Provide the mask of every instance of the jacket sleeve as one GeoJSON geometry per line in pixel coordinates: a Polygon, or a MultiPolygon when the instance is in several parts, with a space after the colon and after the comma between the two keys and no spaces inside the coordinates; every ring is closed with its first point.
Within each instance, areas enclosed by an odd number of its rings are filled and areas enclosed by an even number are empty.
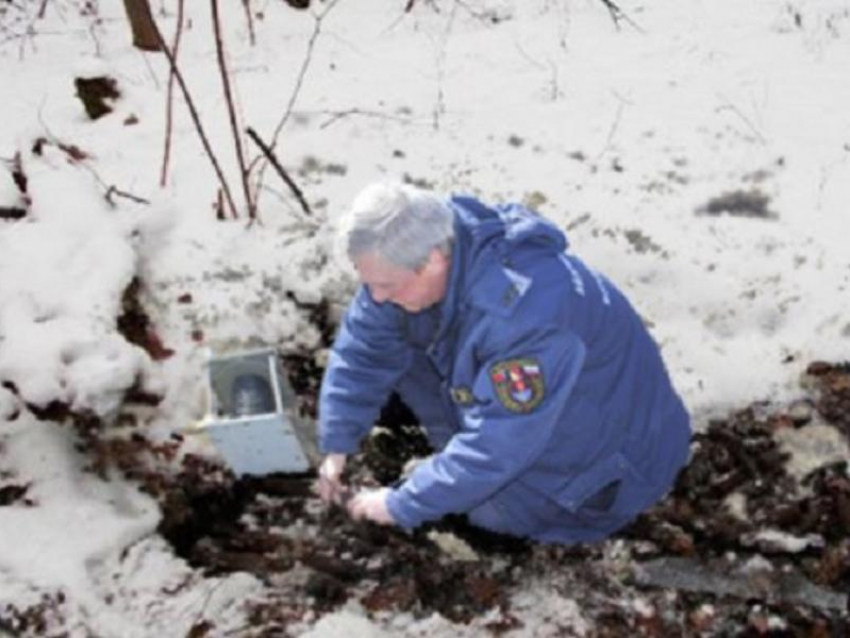
{"type": "Polygon", "coordinates": [[[390,304],[375,304],[365,287],[361,286],[347,311],[331,352],[321,387],[319,405],[319,445],[323,453],[340,453],[349,454],[357,451],[361,439],[368,433],[392,389],[409,366],[412,358],[411,348],[404,337],[404,312],[390,304]]]}
{"type": "Polygon", "coordinates": [[[579,337],[562,326],[541,326],[528,329],[509,329],[509,339],[497,340],[476,374],[473,389],[475,404],[464,409],[461,429],[441,452],[419,466],[403,484],[388,495],[388,508],[395,521],[407,529],[454,512],[467,512],[496,493],[535,461],[550,444],[565,445],[569,442],[553,440],[553,434],[585,359],[586,347],[579,337]],[[511,402],[504,386],[500,390],[494,378],[494,368],[517,361],[530,361],[539,365],[543,396],[530,411],[524,412],[521,405],[511,402]]]}

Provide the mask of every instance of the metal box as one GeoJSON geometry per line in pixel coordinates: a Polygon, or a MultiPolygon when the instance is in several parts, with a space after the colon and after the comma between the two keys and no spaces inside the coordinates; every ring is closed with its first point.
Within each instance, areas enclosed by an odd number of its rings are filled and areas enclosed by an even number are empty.
{"type": "Polygon", "coordinates": [[[209,393],[208,414],[200,426],[201,431],[207,435],[223,458],[237,475],[262,475],[272,473],[303,473],[311,468],[311,458],[315,459],[315,435],[310,425],[297,414],[295,395],[288,382],[275,350],[265,349],[241,353],[210,357],[208,365],[209,393]]]}

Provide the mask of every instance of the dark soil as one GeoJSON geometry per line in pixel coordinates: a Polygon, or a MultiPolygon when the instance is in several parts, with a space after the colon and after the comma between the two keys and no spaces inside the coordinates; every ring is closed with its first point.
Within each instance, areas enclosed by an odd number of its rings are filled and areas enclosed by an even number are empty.
{"type": "Polygon", "coordinates": [[[78,77],[74,79],[77,97],[82,101],[87,114],[91,120],[95,120],[113,111],[112,103],[120,97],[116,81],[112,78],[106,76],[88,77],[89,78],[78,77]]]}
{"type": "Polygon", "coordinates": [[[166,348],[160,339],[141,301],[142,283],[139,278],[133,278],[122,294],[121,314],[116,318],[117,328],[127,341],[142,348],[155,360],[163,360],[173,355],[173,350],[166,348]]]}
{"type": "MultiPolygon", "coordinates": [[[[850,482],[846,460],[819,469],[806,476],[801,485],[789,475],[775,434],[783,428],[805,429],[818,419],[850,435],[850,366],[815,363],[808,368],[813,387],[804,408],[773,409],[757,404],[713,423],[693,439],[692,458],[669,497],[605,543],[569,547],[545,545],[491,534],[470,527],[462,517],[451,517],[412,533],[351,521],[341,509],[321,507],[311,488],[313,476],[275,476],[237,478],[208,460],[187,456],[181,472],[157,492],[165,514],[160,531],[190,563],[211,575],[244,570],[270,582],[293,570],[307,570],[297,597],[250,603],[252,622],[275,635],[286,635],[286,627],[309,611],[322,615],[355,598],[369,611],[405,611],[424,618],[436,612],[456,623],[466,623],[495,607],[501,614],[488,628],[494,636],[523,624],[511,613],[511,595],[538,576],[555,574],[566,596],[574,599],[599,636],[850,636],[847,611],[830,603],[850,591],[850,482]],[[427,535],[432,531],[450,531],[478,552],[478,561],[451,562],[427,535]],[[799,551],[758,536],[766,528],[813,541],[799,551]],[[733,493],[744,495],[745,516],[735,516],[725,503],[733,493]],[[640,597],[649,604],[639,611],[622,602],[640,597]],[[740,569],[758,559],[758,574],[740,569]],[[297,528],[308,531],[292,535],[281,531],[297,528]]],[[[409,411],[395,398],[382,413],[380,435],[370,438],[348,479],[357,484],[389,484],[396,480],[406,459],[427,453],[427,445],[409,411]]],[[[318,377],[308,387],[315,391],[318,377]]]]}

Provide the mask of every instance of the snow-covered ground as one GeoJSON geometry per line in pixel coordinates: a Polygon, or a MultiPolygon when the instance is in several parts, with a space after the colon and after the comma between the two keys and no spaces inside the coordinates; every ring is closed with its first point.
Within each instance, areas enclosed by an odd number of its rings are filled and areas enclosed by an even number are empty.
{"type": "MultiPolygon", "coordinates": [[[[25,406],[59,401],[109,419],[135,381],[165,397],[158,409],[145,412],[142,424],[155,440],[184,429],[203,414],[203,364],[208,351],[267,344],[285,351],[314,351],[320,335],[299,305],[329,299],[339,308],[354,282],[334,255],[334,223],[359,189],[377,178],[405,179],[445,192],[472,192],[487,201],[525,201],[566,229],[574,250],[626,290],[660,341],[669,369],[697,420],[753,400],[787,401],[797,395],[799,373],[814,359],[847,360],[850,347],[850,210],[850,4],[846,0],[770,1],[622,1],[618,26],[600,0],[418,0],[407,13],[402,2],[334,0],[298,12],[282,2],[252,0],[257,43],[252,47],[241,2],[222,3],[229,62],[241,122],[268,141],[282,124],[275,154],[306,194],[313,215],[306,215],[272,168],[265,169],[257,222],[215,220],[218,182],[176,87],[168,185],[159,185],[165,136],[167,60],[133,49],[122,3],[26,0],[0,6],[0,209],[26,209],[25,218],[0,220],[0,486],[28,484],[27,500],[0,507],[0,618],[7,604],[22,610],[62,591],[63,625],[76,636],[182,635],[205,614],[223,628],[241,626],[240,601],[263,588],[252,576],[200,579],[156,536],[157,504],[117,477],[106,483],[84,471],[69,428],[36,419],[25,406]],[[142,281],[142,300],[170,357],[156,362],[116,330],[123,292],[135,277],[142,281]],[[75,77],[112,76],[121,94],[111,114],[90,120],[74,92],[75,77]],[[15,172],[26,177],[25,194],[11,177],[15,172]],[[752,214],[729,214],[742,201],[752,214]]],[[[189,2],[178,61],[238,206],[243,202],[207,4],[189,2]]],[[[176,1],[152,2],[166,40],[175,32],[176,1]]],[[[429,628],[410,623],[411,636],[455,631],[444,620],[432,619],[429,628]]],[[[348,609],[348,631],[378,632],[378,626],[348,609]]],[[[311,635],[334,635],[335,618],[318,622],[311,635]]],[[[245,140],[250,159],[258,149],[245,140]]]]}

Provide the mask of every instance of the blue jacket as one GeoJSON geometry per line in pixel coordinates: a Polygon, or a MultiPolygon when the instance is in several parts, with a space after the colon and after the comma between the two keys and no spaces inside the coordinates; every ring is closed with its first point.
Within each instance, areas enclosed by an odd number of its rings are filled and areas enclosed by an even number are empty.
{"type": "Polygon", "coordinates": [[[687,459],[690,433],[688,414],[672,386],[657,347],[634,309],[611,282],[568,252],[566,236],[550,222],[518,205],[489,208],[472,198],[454,197],[449,202],[455,214],[455,236],[447,293],[440,305],[412,314],[390,303],[376,304],[362,285],[349,307],[329,359],[320,395],[320,445],[324,453],[353,453],[370,430],[389,393],[411,377],[417,379],[403,396],[417,412],[438,452],[420,465],[388,498],[389,513],[406,529],[450,513],[469,512],[486,502],[495,504],[513,526],[507,531],[544,540],[568,542],[597,539],[622,526],[666,493],[687,459]],[[598,497],[609,487],[610,500],[602,503],[598,497]]]}

